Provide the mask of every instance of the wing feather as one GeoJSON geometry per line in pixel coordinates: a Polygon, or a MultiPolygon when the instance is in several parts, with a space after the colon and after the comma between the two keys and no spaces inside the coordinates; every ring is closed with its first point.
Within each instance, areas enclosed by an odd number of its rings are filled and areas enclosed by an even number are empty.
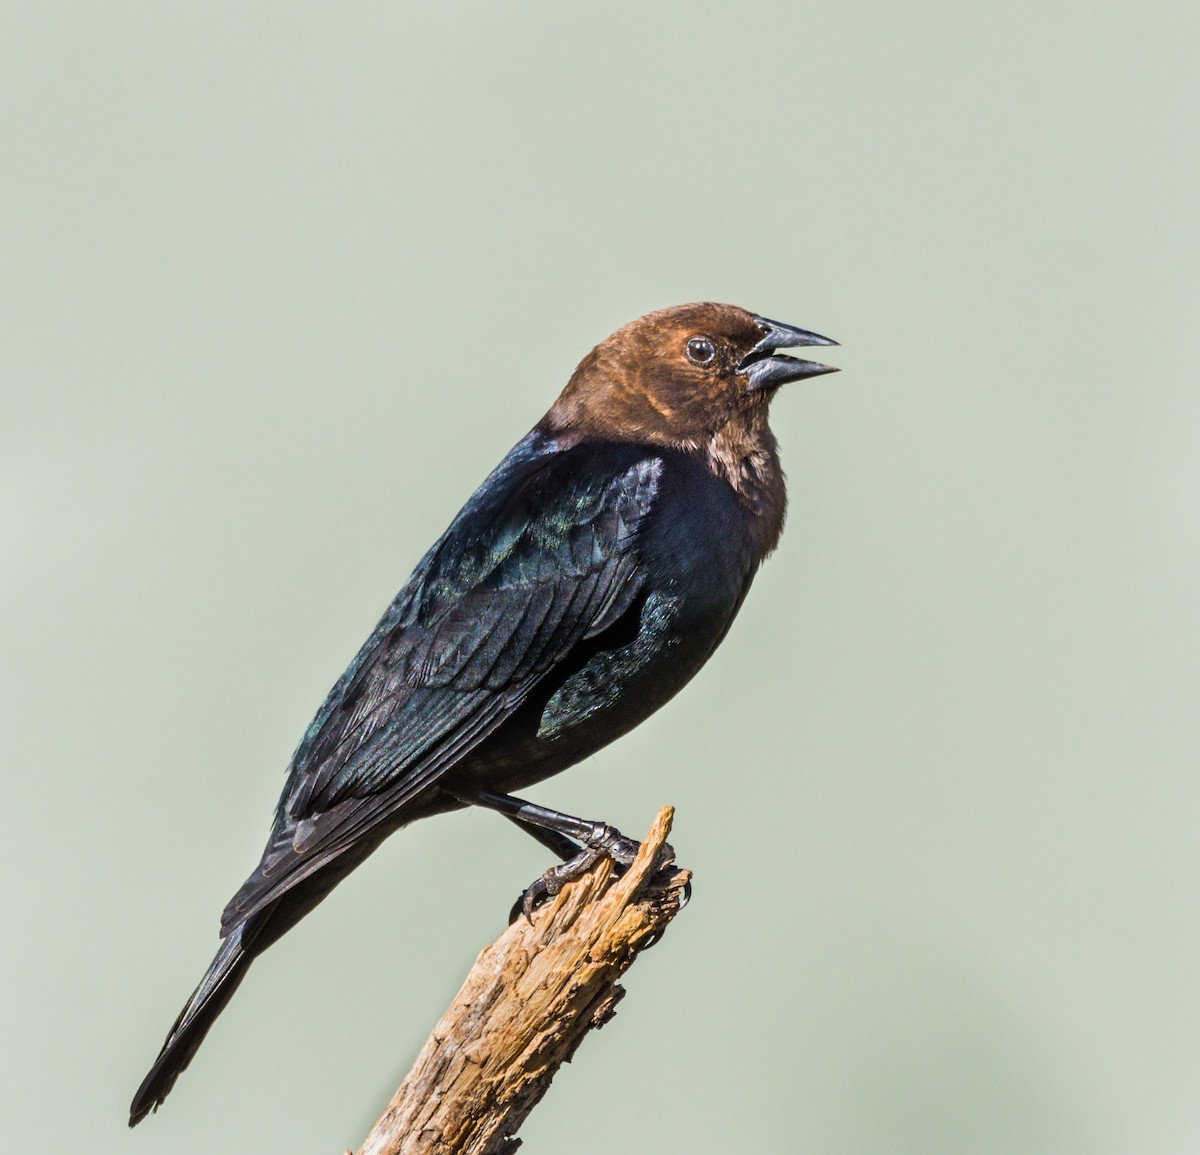
{"type": "Polygon", "coordinates": [[[525,452],[525,460],[513,461],[523,442],[485,483],[416,570],[353,663],[333,689],[296,750],[264,858],[224,912],[224,934],[398,814],[515,711],[535,685],[582,640],[611,625],[634,602],[642,582],[635,544],[638,527],[652,507],[662,469],[661,458],[629,452],[620,465],[575,451],[553,454],[525,452]]]}

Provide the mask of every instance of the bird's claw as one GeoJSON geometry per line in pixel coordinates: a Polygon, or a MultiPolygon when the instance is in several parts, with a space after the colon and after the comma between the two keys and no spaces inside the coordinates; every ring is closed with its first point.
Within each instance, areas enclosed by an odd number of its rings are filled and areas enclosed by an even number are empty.
{"type": "Polygon", "coordinates": [[[510,925],[522,914],[532,925],[532,913],[540,905],[560,892],[565,884],[582,876],[603,856],[604,851],[597,847],[587,846],[582,851],[566,861],[550,868],[531,883],[518,900],[510,913],[510,925]]]}
{"type": "MultiPolygon", "coordinates": [[[[561,892],[565,884],[583,876],[603,857],[609,858],[618,877],[624,873],[634,861],[641,847],[641,843],[624,835],[614,827],[598,822],[583,849],[571,858],[547,870],[526,889],[511,909],[509,921],[510,925],[523,915],[532,926],[532,914],[542,903],[561,892]]],[[[656,873],[674,861],[675,853],[670,844],[664,843],[657,852],[654,869],[656,873]]]]}
{"type": "Polygon", "coordinates": [[[631,865],[640,849],[640,843],[625,836],[612,827],[605,827],[605,833],[593,843],[589,843],[589,847],[593,847],[610,858],[614,866],[622,872],[631,865]]]}
{"type": "MultiPolygon", "coordinates": [[[[634,861],[641,848],[641,843],[624,835],[614,827],[602,825],[587,845],[609,857],[613,863],[616,875],[622,874],[634,861]]],[[[675,852],[671,844],[663,842],[656,855],[652,873],[656,873],[675,861],[675,852]]]]}
{"type": "Polygon", "coordinates": [[[537,906],[559,892],[562,884],[556,880],[548,879],[543,876],[535,880],[523,893],[514,905],[510,914],[510,926],[519,917],[523,915],[529,925],[533,925],[532,914],[537,906]]]}

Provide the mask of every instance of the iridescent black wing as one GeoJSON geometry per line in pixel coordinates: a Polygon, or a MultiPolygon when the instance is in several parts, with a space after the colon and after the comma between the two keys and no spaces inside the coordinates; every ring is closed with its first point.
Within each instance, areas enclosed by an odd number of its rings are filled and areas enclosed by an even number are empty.
{"type": "Polygon", "coordinates": [[[394,817],[506,720],[554,665],[566,659],[576,644],[608,627],[632,604],[642,583],[635,544],[638,528],[654,502],[663,462],[644,451],[549,450],[532,436],[518,445],[479,490],[419,566],[321,708],[295,754],[263,860],[223,913],[224,934],[394,817]]]}

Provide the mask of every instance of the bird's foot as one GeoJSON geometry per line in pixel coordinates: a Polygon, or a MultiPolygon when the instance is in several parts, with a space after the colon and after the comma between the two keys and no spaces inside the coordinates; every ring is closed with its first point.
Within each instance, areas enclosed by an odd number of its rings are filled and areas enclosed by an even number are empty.
{"type": "MultiPolygon", "coordinates": [[[[601,823],[595,823],[581,851],[562,863],[549,869],[529,886],[514,905],[510,914],[510,924],[522,915],[532,924],[532,912],[545,901],[561,892],[564,885],[581,877],[604,857],[609,858],[618,877],[625,872],[635,859],[641,846],[639,842],[624,835],[614,827],[601,823]]],[[[675,858],[674,849],[665,842],[656,854],[655,873],[670,864],[675,858]]]]}

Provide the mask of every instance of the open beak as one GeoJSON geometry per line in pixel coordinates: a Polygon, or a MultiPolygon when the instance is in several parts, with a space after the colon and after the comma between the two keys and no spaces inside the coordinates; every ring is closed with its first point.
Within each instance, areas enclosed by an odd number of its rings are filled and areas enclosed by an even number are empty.
{"type": "Polygon", "coordinates": [[[765,318],[755,316],[754,322],[764,336],[739,362],[738,371],[747,375],[750,391],[773,389],[787,382],[839,371],[835,367],[788,356],[773,356],[778,350],[810,346],[836,346],[838,342],[809,331],[765,318]]]}

